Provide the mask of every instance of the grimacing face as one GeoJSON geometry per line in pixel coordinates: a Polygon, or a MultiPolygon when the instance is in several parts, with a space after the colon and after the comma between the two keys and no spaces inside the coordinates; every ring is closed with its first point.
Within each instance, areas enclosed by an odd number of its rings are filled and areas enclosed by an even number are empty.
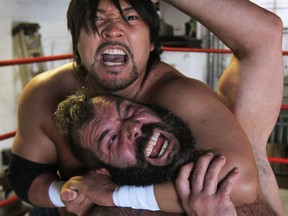
{"type": "Polygon", "coordinates": [[[86,68],[91,78],[104,90],[111,92],[119,91],[125,89],[137,80],[143,78],[146,70],[146,66],[150,53],[155,47],[150,41],[150,34],[148,26],[143,21],[135,9],[124,0],[120,0],[120,5],[125,17],[125,21],[119,11],[110,1],[102,0],[99,3],[96,15],[95,22],[98,30],[98,34],[91,29],[87,32],[84,26],[81,30],[77,48],[82,62],[86,68]]]}
{"type": "Polygon", "coordinates": [[[119,184],[144,185],[158,182],[159,183],[169,181],[175,178],[178,171],[179,166],[192,160],[194,151],[193,147],[194,143],[191,133],[182,121],[167,110],[163,110],[158,107],[149,107],[131,102],[115,96],[100,96],[92,99],[94,104],[95,112],[95,118],[84,124],[81,138],[81,142],[84,147],[92,151],[96,158],[102,162],[104,167],[108,169],[112,175],[114,180],[119,184]]]}

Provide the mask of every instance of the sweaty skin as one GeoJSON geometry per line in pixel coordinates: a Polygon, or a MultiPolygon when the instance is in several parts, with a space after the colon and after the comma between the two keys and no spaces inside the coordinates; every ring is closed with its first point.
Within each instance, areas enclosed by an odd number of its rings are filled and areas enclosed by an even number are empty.
{"type": "MultiPolygon", "coordinates": [[[[149,52],[155,48],[149,39],[148,28],[133,10],[128,10],[124,15],[134,18],[129,20],[129,25],[121,19],[118,11],[107,1],[101,0],[99,7],[101,11],[101,17],[108,22],[100,22],[98,28],[100,34],[89,34],[82,28],[78,48],[82,61],[89,73],[88,77],[82,82],[79,78],[71,63],[41,74],[33,79],[25,88],[20,98],[18,116],[18,129],[12,148],[12,152],[24,158],[38,163],[59,164],[59,173],[64,180],[87,172],[70,152],[68,139],[60,135],[54,122],[53,115],[59,102],[83,87],[87,88],[92,95],[111,93],[140,102],[157,104],[172,111],[186,122],[194,133],[197,144],[199,150],[210,150],[216,154],[223,154],[228,160],[219,175],[222,179],[231,169],[237,166],[241,174],[233,188],[231,196],[235,204],[240,204],[253,201],[258,189],[257,181],[258,177],[251,145],[256,152],[263,154],[266,142],[278,115],[282,97],[282,78],[281,33],[282,27],[281,20],[273,14],[256,6],[248,1],[220,0],[216,2],[212,0],[183,0],[167,1],[198,20],[219,37],[235,54],[235,67],[229,67],[221,86],[229,85],[232,79],[235,83],[235,94],[222,87],[220,98],[208,87],[195,79],[187,78],[170,66],[162,62],[154,66],[144,81],[144,76],[149,52]],[[124,51],[129,57],[125,64],[110,66],[102,62],[101,57],[108,49],[124,51]],[[120,88],[118,84],[133,78],[133,70],[136,66],[138,76],[129,86],[117,91],[108,90],[110,81],[120,88]],[[240,80],[235,80],[228,75],[237,73],[240,80]],[[232,110],[233,114],[222,102],[223,100],[232,110]],[[266,108],[260,113],[258,107],[266,108]],[[239,122],[247,133],[248,137],[241,128],[239,122]],[[257,128],[254,135],[250,133],[257,128]]],[[[29,189],[29,199],[35,205],[47,207],[53,207],[47,192],[52,181],[59,179],[58,174],[42,174],[36,178],[29,189]]],[[[178,199],[174,188],[169,185],[162,185],[155,188],[156,196],[159,206],[166,211],[179,211],[183,209],[174,201],[178,199]],[[161,197],[163,187],[166,193],[171,193],[171,200],[167,200],[167,196],[161,197]]],[[[281,213],[282,209],[279,202],[273,201],[265,192],[263,186],[262,191],[273,207],[281,213]]],[[[263,162],[257,164],[259,169],[267,169],[266,155],[260,155],[263,162]]],[[[99,204],[108,205],[114,205],[109,197],[99,204]]],[[[128,8],[127,2],[120,0],[121,8],[128,8]]],[[[274,183],[273,174],[269,169],[270,177],[267,181],[274,183]]],[[[273,188],[274,197],[278,199],[277,188],[273,188]]],[[[260,172],[260,184],[265,183],[260,172]]],[[[77,211],[84,211],[80,206],[77,211]]]]}

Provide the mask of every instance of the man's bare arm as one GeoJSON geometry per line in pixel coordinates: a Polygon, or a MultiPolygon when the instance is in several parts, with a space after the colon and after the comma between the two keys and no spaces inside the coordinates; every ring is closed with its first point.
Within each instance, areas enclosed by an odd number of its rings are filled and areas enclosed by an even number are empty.
{"type": "Polygon", "coordinates": [[[207,0],[201,1],[181,1],[165,0],[197,19],[224,42],[232,51],[234,56],[229,66],[221,77],[219,85],[219,95],[232,111],[248,136],[251,143],[259,172],[262,191],[270,204],[283,215],[283,211],[276,181],[268,161],[265,147],[269,136],[277,119],[279,112],[283,94],[283,65],[282,48],[281,44],[282,40],[282,20],[274,14],[248,1],[240,0],[227,1],[223,0],[217,1],[211,1],[207,0]],[[265,169],[265,178],[263,171],[265,169]]]}
{"type": "MultiPolygon", "coordinates": [[[[52,123],[43,106],[44,101],[39,98],[43,98],[44,92],[41,96],[41,91],[42,87],[39,86],[37,79],[35,79],[29,83],[23,91],[19,100],[18,115],[18,128],[12,147],[12,152],[22,158],[37,164],[56,165],[57,163],[57,155],[54,144],[43,128],[44,122],[47,126],[52,123]]],[[[58,180],[59,178],[56,172],[52,173],[48,173],[44,171],[40,174],[36,176],[31,167],[23,167],[28,171],[26,175],[30,180],[31,176],[35,176],[30,186],[31,187],[27,188],[29,201],[33,204],[39,206],[54,207],[48,196],[48,189],[50,185],[54,180],[58,180]]],[[[48,107],[45,103],[44,107],[48,107]]],[[[20,167],[24,165],[20,165],[20,167]]]]}
{"type": "MultiPolygon", "coordinates": [[[[221,0],[217,1],[207,0],[200,1],[182,0],[165,0],[168,2],[195,19],[201,23],[217,36],[231,49],[239,63],[238,72],[239,74],[253,72],[253,70],[261,71],[266,66],[262,66],[260,60],[263,61],[263,58],[254,51],[259,50],[264,50],[263,41],[271,37],[275,40],[279,40],[279,30],[277,35],[275,32],[280,28],[281,30],[281,20],[279,23],[279,18],[273,14],[248,1],[232,0],[221,0]]],[[[241,112],[243,116],[246,115],[248,110],[240,105],[246,98],[249,105],[249,101],[254,100],[254,106],[257,102],[251,93],[256,91],[251,91],[248,98],[238,94],[235,95],[233,103],[237,105],[238,109],[236,115],[241,112]]],[[[255,82],[255,78],[247,76],[245,82],[255,82]]],[[[268,62],[267,58],[265,63],[269,64],[268,62]]],[[[279,57],[277,60],[279,64],[279,57]]],[[[279,96],[277,100],[279,103],[279,96]]]]}

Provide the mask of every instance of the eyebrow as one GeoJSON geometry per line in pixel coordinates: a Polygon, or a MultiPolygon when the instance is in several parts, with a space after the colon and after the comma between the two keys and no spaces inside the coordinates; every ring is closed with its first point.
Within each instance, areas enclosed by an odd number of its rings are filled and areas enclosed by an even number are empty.
{"type": "Polygon", "coordinates": [[[131,11],[135,11],[135,10],[131,5],[130,7],[124,8],[122,9],[123,13],[131,11]]]}
{"type": "MultiPolygon", "coordinates": [[[[135,9],[131,6],[126,8],[121,8],[121,9],[123,13],[123,14],[130,11],[135,11],[135,9]]],[[[105,10],[97,8],[96,11],[96,12],[105,13],[105,10]]]]}

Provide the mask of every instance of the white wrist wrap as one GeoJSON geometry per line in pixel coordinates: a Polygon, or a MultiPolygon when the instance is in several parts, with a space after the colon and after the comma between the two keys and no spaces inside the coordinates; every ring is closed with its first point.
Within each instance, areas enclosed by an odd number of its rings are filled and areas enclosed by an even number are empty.
{"type": "Polygon", "coordinates": [[[113,200],[116,206],[123,207],[129,207],[135,209],[143,209],[153,211],[159,211],[160,209],[155,198],[153,185],[149,185],[151,186],[142,187],[130,186],[123,186],[116,188],[116,189],[113,194],[113,200]]]}
{"type": "Polygon", "coordinates": [[[60,193],[62,185],[64,184],[64,181],[54,181],[49,187],[49,197],[52,203],[57,207],[64,207],[65,205],[62,201],[60,197],[60,193]]]}

